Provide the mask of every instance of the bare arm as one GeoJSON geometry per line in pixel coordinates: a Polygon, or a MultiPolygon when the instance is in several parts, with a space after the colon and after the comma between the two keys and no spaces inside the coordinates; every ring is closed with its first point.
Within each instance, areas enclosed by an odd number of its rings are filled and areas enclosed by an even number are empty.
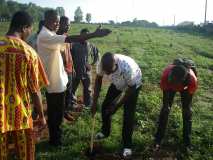
{"type": "Polygon", "coordinates": [[[110,111],[108,111],[112,113],[110,114],[114,114],[125,102],[131,94],[134,94],[132,93],[136,90],[136,86],[132,86],[134,87],[128,87],[125,93],[121,99],[120,97],[120,100],[114,104],[113,103],[111,107],[109,107],[110,111]]]}
{"type": "Polygon", "coordinates": [[[87,40],[93,38],[102,37],[106,36],[111,33],[111,30],[107,29],[102,29],[98,27],[95,32],[86,34],[78,35],[74,35],[66,37],[65,42],[70,43],[75,42],[79,42],[87,40]]]}
{"type": "Polygon", "coordinates": [[[134,86],[132,87],[128,87],[124,95],[119,101],[116,105],[119,106],[123,105],[128,98],[136,89],[136,87],[134,86]]]}
{"type": "Polygon", "coordinates": [[[38,112],[39,118],[38,120],[41,126],[41,129],[45,124],[46,126],[46,122],[43,111],[43,106],[42,102],[41,93],[40,91],[36,92],[31,94],[33,103],[36,108],[36,109],[38,112]]]}
{"type": "Polygon", "coordinates": [[[103,76],[101,76],[97,75],[96,77],[94,89],[93,101],[92,108],[92,115],[94,116],[96,112],[97,108],[97,103],[100,92],[101,89],[103,76]]]}

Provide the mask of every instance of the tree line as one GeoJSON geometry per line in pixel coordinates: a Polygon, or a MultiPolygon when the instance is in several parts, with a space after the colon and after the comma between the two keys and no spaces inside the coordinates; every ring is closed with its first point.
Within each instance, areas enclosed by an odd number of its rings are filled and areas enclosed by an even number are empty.
{"type": "MultiPolygon", "coordinates": [[[[41,7],[33,3],[24,4],[13,1],[0,0],[0,21],[9,21],[14,13],[20,10],[24,10],[31,14],[34,18],[35,21],[39,21],[39,20],[43,19],[44,12],[51,8],[47,8],[41,7]]],[[[139,20],[135,19],[131,22],[132,21],[127,21],[120,23],[116,23],[120,25],[130,26],[134,26],[151,27],[155,27],[159,26],[155,23],[151,23],[145,20],[139,20]]],[[[83,22],[84,18],[82,9],[81,9],[79,5],[74,12],[74,22],[79,23],[83,22]]],[[[63,16],[65,15],[65,11],[63,7],[57,7],[56,10],[58,12],[59,16],[63,16]]],[[[92,14],[90,13],[86,13],[85,20],[88,23],[90,23],[92,19],[92,14]]],[[[116,24],[113,20],[110,20],[108,23],[113,25],[116,24]]]]}
{"type": "MultiPolygon", "coordinates": [[[[0,0],[0,22],[5,21],[9,21],[15,12],[19,11],[20,10],[24,10],[31,14],[35,21],[39,21],[39,20],[43,19],[44,12],[50,8],[45,7],[41,7],[31,2],[27,4],[19,3],[14,1],[0,0]]],[[[78,7],[75,11],[74,21],[78,23],[82,22],[83,20],[83,13],[80,7],[78,7]]],[[[65,15],[65,11],[63,7],[57,7],[56,10],[57,11],[59,16],[63,16],[65,15]]],[[[91,13],[87,13],[85,18],[86,22],[90,23],[91,21],[92,16],[91,13]]]]}
{"type": "Polygon", "coordinates": [[[0,21],[9,21],[14,13],[20,10],[24,10],[31,14],[34,18],[35,21],[38,21],[43,18],[43,15],[46,10],[50,8],[48,8],[40,7],[33,3],[24,4],[13,1],[0,0],[0,21]]]}

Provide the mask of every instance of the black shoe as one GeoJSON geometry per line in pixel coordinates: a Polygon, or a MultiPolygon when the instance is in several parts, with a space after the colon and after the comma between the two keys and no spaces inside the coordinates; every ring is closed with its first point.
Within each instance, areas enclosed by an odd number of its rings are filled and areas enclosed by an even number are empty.
{"type": "Polygon", "coordinates": [[[159,143],[155,143],[153,147],[153,151],[156,152],[158,152],[160,149],[160,144],[159,143]]]}

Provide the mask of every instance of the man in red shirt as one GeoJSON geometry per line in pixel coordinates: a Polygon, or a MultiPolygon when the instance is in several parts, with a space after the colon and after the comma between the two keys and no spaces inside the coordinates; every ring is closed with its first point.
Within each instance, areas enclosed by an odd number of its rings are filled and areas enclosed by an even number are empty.
{"type": "Polygon", "coordinates": [[[189,147],[191,143],[190,138],[191,134],[192,122],[192,113],[191,106],[193,94],[194,94],[197,88],[197,79],[196,75],[192,69],[188,68],[183,65],[176,65],[172,64],[168,66],[167,66],[163,72],[161,79],[160,86],[163,92],[163,105],[161,109],[159,119],[157,132],[155,136],[155,149],[159,149],[161,141],[164,135],[168,120],[168,116],[173,102],[174,97],[176,92],[180,92],[181,98],[182,109],[183,125],[183,138],[185,147],[189,147]]]}

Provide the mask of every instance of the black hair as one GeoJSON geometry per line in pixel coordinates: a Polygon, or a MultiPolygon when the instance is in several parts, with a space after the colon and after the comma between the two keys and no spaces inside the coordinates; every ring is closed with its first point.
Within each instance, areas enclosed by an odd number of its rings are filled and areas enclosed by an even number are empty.
{"type": "Polygon", "coordinates": [[[112,69],[114,64],[114,56],[111,52],[107,52],[102,56],[101,60],[102,68],[104,71],[108,71],[112,69]]]}
{"type": "Polygon", "coordinates": [[[184,81],[186,79],[187,73],[187,68],[181,65],[177,65],[172,68],[171,76],[177,80],[175,81],[184,81]]]}
{"type": "Polygon", "coordinates": [[[57,17],[58,15],[57,11],[52,9],[45,11],[44,16],[44,20],[46,21],[50,20],[54,17],[57,17]]]}
{"type": "Polygon", "coordinates": [[[60,25],[64,22],[69,21],[69,18],[65,16],[61,16],[60,19],[60,25]]]}
{"type": "Polygon", "coordinates": [[[41,30],[44,25],[44,20],[40,20],[39,22],[37,34],[39,34],[41,30]]]}
{"type": "Polygon", "coordinates": [[[80,34],[84,33],[88,33],[89,31],[89,29],[87,28],[83,28],[80,32],[80,34]]]}
{"type": "Polygon", "coordinates": [[[23,11],[19,11],[15,13],[12,18],[10,25],[10,30],[14,30],[16,31],[20,30],[24,27],[27,27],[32,26],[33,22],[33,19],[27,12],[23,11]]]}

